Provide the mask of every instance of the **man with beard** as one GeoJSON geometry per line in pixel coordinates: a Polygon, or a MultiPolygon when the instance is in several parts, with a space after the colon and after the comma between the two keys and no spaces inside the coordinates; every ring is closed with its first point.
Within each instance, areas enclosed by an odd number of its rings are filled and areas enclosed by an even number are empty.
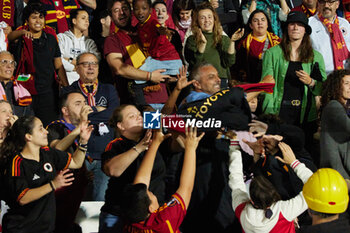
{"type": "Polygon", "coordinates": [[[309,24],[312,28],[311,39],[313,48],[322,54],[325,63],[326,73],[328,74],[333,71],[340,69],[349,68],[349,64],[348,57],[349,59],[350,37],[350,26],[347,20],[343,18],[337,16],[336,11],[340,5],[339,0],[318,0],[318,13],[315,15],[309,18],[309,24]]]}
{"type": "MultiPolygon", "coordinates": [[[[92,108],[87,104],[85,98],[81,92],[77,90],[74,90],[63,95],[61,99],[61,119],[53,122],[48,125],[47,129],[49,132],[48,136],[49,144],[53,148],[71,153],[73,153],[79,145],[78,141],[80,132],[80,126],[88,120],[88,114],[93,112],[92,108]]],[[[79,209],[80,204],[84,196],[87,184],[88,183],[86,167],[84,164],[81,169],[72,170],[75,179],[72,185],[58,190],[55,192],[56,202],[56,222],[55,233],[68,232],[72,233],[77,231],[80,227],[74,223],[76,215],[79,209]]]]}
{"type": "MultiPolygon", "coordinates": [[[[156,70],[152,72],[143,71],[138,69],[143,63],[146,58],[139,47],[135,30],[131,25],[131,7],[127,0],[112,0],[109,5],[108,9],[111,17],[117,28],[115,33],[109,36],[106,40],[104,46],[104,54],[111,69],[116,76],[117,88],[119,95],[121,104],[131,103],[133,99],[130,90],[131,80],[137,80],[150,81],[154,83],[159,83],[170,77],[161,73],[166,70],[156,70]]],[[[143,94],[142,89],[138,90],[134,89],[135,99],[143,98],[143,94]],[[138,96],[142,94],[142,97],[138,96]]]]}

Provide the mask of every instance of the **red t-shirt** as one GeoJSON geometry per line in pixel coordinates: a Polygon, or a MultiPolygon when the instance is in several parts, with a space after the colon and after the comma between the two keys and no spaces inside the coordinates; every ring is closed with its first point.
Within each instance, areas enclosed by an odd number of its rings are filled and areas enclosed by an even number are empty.
{"type": "MultiPolygon", "coordinates": [[[[140,67],[146,58],[139,47],[138,40],[137,36],[131,36],[119,29],[116,33],[107,37],[104,44],[104,57],[111,53],[118,53],[122,54],[122,59],[124,63],[132,66],[136,68],[140,67]]],[[[120,98],[128,98],[129,95],[128,90],[128,83],[132,81],[121,76],[117,76],[116,82],[117,84],[117,90],[119,94],[120,98]]]]}
{"type": "Polygon", "coordinates": [[[137,29],[140,41],[144,49],[146,49],[150,56],[154,59],[163,61],[166,60],[173,60],[180,59],[180,57],[176,50],[174,46],[168,39],[165,35],[159,35],[158,31],[158,27],[160,27],[160,25],[156,19],[151,16],[142,24],[138,24],[137,29]]]}
{"type": "Polygon", "coordinates": [[[149,233],[151,229],[151,231],[157,233],[180,233],[179,228],[186,214],[186,208],[183,200],[181,196],[177,193],[172,196],[172,199],[150,215],[145,221],[137,223],[131,225],[126,227],[126,232],[132,232],[149,233]]]}

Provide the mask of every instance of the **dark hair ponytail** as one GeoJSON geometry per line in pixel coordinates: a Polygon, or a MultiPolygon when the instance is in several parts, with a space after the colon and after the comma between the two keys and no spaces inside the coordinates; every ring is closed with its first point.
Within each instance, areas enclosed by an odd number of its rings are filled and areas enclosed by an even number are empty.
{"type": "Polygon", "coordinates": [[[9,130],[6,137],[0,147],[0,157],[1,173],[3,173],[3,170],[6,165],[17,153],[21,152],[26,144],[25,135],[28,133],[32,134],[32,130],[34,126],[34,121],[35,117],[33,116],[25,116],[19,118],[9,130]]]}
{"type": "Polygon", "coordinates": [[[251,199],[253,203],[253,206],[258,209],[263,209],[265,212],[265,217],[267,218],[271,218],[272,214],[273,214],[270,208],[271,205],[280,200],[281,200],[281,197],[271,182],[266,178],[260,175],[261,176],[256,176],[252,181],[250,185],[249,191],[251,199]]]}

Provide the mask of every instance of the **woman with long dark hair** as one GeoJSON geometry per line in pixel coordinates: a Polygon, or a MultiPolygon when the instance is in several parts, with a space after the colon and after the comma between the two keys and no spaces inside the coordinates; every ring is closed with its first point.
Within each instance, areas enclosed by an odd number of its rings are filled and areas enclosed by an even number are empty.
{"type": "Polygon", "coordinates": [[[189,36],[185,44],[185,58],[189,65],[190,70],[196,65],[200,63],[205,62],[212,64],[216,68],[221,79],[221,87],[228,87],[228,81],[231,77],[230,72],[230,68],[235,62],[235,41],[239,40],[243,36],[244,30],[239,29],[233,34],[231,38],[223,34],[222,28],[217,13],[209,2],[203,2],[194,11],[192,22],[192,31],[193,35],[189,36]]]}
{"type": "Polygon", "coordinates": [[[235,65],[235,70],[238,72],[236,76],[240,80],[252,83],[256,83],[260,81],[261,74],[262,70],[262,59],[266,50],[270,48],[279,44],[281,40],[278,36],[273,33],[272,30],[270,20],[264,10],[254,10],[250,15],[248,20],[248,24],[245,31],[246,34],[239,44],[237,48],[237,61],[235,65]]]}
{"type": "Polygon", "coordinates": [[[0,148],[0,162],[1,174],[3,181],[4,199],[10,208],[3,218],[3,232],[53,232],[54,228],[55,214],[55,198],[54,191],[61,187],[71,185],[73,180],[72,175],[67,168],[80,168],[84,161],[87,148],[87,143],[92,131],[92,127],[86,122],[81,128],[80,137],[77,149],[73,155],[47,147],[48,143],[47,135],[48,133],[39,119],[33,116],[19,118],[8,132],[7,136],[2,144],[0,148]]]}
{"type": "Polygon", "coordinates": [[[323,59],[320,53],[312,49],[310,38],[311,28],[308,24],[308,19],[304,13],[300,12],[290,12],[286,24],[285,31],[280,44],[266,51],[263,60],[262,79],[266,82],[269,80],[276,83],[272,94],[265,95],[262,110],[268,114],[278,114],[281,119],[287,123],[299,126],[303,124],[311,124],[315,122],[317,118],[317,113],[315,101],[315,96],[320,95],[321,87],[322,83],[326,78],[325,68],[323,59]]]}
{"type": "Polygon", "coordinates": [[[321,104],[321,136],[320,140],[321,148],[321,152],[320,163],[321,167],[330,167],[336,170],[346,179],[350,179],[350,110],[349,106],[350,96],[350,70],[337,70],[330,74],[323,85],[321,104]]]}

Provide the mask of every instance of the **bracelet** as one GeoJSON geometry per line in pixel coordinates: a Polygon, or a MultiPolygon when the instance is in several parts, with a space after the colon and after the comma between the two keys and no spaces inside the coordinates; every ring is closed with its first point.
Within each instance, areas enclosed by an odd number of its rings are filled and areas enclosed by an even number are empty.
{"type": "Polygon", "coordinates": [[[87,149],[88,148],[88,144],[87,143],[85,144],[81,144],[79,141],[78,143],[78,147],[81,147],[87,149]]]}
{"type": "Polygon", "coordinates": [[[149,74],[150,76],[150,72],[147,72],[146,81],[149,81],[150,79],[149,74]]]}
{"type": "Polygon", "coordinates": [[[52,191],[55,191],[55,188],[52,182],[53,181],[49,181],[49,183],[52,189],[52,191]]]}
{"type": "Polygon", "coordinates": [[[87,152],[87,148],[86,148],[79,146],[78,145],[78,149],[83,152],[87,152]]]}
{"type": "Polygon", "coordinates": [[[137,146],[134,146],[131,148],[139,154],[142,153],[138,151],[136,147],[137,146]]]}
{"type": "Polygon", "coordinates": [[[152,81],[152,72],[150,72],[149,82],[150,81],[152,81]]]}
{"type": "Polygon", "coordinates": [[[315,80],[311,78],[311,82],[307,85],[310,87],[313,87],[315,84],[315,80]]]}

